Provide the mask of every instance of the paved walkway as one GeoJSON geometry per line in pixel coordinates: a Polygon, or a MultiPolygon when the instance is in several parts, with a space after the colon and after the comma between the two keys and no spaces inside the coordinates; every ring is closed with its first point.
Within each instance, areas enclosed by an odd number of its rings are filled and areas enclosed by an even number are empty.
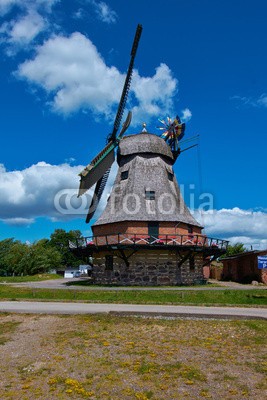
{"type": "Polygon", "coordinates": [[[70,303],[64,302],[35,302],[2,301],[0,304],[0,312],[4,312],[48,314],[88,314],[109,313],[123,315],[137,315],[175,317],[191,317],[203,318],[258,319],[267,319],[267,309],[261,308],[224,307],[183,306],[148,305],[118,304],[108,304],[78,303],[74,302],[70,303]]]}

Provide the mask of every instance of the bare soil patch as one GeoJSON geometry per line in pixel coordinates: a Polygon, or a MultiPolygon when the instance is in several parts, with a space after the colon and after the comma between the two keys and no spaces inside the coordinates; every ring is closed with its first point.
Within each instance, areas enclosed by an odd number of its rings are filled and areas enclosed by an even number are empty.
{"type": "Polygon", "coordinates": [[[103,315],[77,316],[65,316],[0,314],[0,346],[1,356],[0,379],[0,398],[21,400],[36,399],[132,399],[163,399],[250,399],[261,400],[266,397],[266,375],[267,367],[266,344],[266,321],[180,320],[108,316],[103,315]]]}

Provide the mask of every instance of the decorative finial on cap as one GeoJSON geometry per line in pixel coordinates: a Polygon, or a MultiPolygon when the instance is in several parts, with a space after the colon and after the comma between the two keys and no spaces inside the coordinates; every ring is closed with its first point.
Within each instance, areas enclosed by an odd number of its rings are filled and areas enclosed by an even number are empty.
{"type": "Polygon", "coordinates": [[[143,126],[142,133],[147,133],[146,127],[146,123],[142,123],[144,124],[141,126],[143,126]]]}

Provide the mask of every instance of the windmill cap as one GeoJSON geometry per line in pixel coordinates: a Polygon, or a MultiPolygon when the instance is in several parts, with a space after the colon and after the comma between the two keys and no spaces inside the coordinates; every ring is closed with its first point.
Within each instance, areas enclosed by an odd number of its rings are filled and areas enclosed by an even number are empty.
{"type": "Polygon", "coordinates": [[[169,158],[172,163],[174,159],[170,148],[165,140],[154,134],[148,133],[144,134],[140,133],[142,134],[138,134],[126,136],[121,140],[119,146],[119,150],[120,156],[126,156],[134,154],[149,153],[156,154],[169,158]]]}

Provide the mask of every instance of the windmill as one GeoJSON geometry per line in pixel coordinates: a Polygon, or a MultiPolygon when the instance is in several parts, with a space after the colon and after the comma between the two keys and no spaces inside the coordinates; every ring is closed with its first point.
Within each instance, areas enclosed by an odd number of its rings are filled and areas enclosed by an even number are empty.
{"type": "Polygon", "coordinates": [[[131,112],[130,110],[120,132],[118,133],[123,115],[130,87],[135,58],[142,31],[142,26],[138,24],[135,35],[131,51],[131,56],[125,81],[113,127],[112,133],[107,136],[107,144],[84,169],[80,174],[80,185],[78,194],[78,198],[88,190],[95,184],[96,184],[94,192],[86,219],[87,224],[93,216],[105,188],[109,175],[111,167],[115,159],[115,151],[122,137],[128,128],[131,122],[131,112]]]}
{"type": "Polygon", "coordinates": [[[117,174],[107,203],[102,213],[92,226],[92,235],[71,246],[72,250],[76,255],[93,258],[93,282],[101,284],[110,283],[128,285],[170,285],[198,283],[203,281],[203,266],[210,262],[210,257],[217,257],[226,251],[227,241],[207,237],[202,231],[203,227],[199,224],[185,204],[173,167],[179,154],[195,146],[183,148],[184,143],[194,140],[197,136],[184,140],[185,123],[177,116],[173,120],[167,116],[166,120],[161,120],[163,133],[159,135],[147,131],[145,127],[141,132],[123,136],[132,121],[130,111],[120,131],[120,126],[130,86],[135,56],[143,27],[138,24],[133,44],[129,66],[112,132],[107,139],[107,144],[103,149],[80,174],[79,197],[95,184],[94,193],[86,220],[87,224],[93,216],[106,184],[112,163],[115,159],[115,149],[118,166],[117,174]]]}

